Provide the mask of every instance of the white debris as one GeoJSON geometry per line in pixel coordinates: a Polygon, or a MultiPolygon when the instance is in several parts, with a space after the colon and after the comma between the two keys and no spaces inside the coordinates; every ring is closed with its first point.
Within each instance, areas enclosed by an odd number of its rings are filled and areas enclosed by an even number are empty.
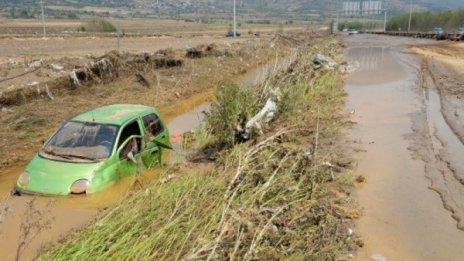
{"type": "Polygon", "coordinates": [[[63,66],[56,64],[51,64],[52,69],[56,71],[62,71],[64,70],[64,66],[63,66]]]}
{"type": "Polygon", "coordinates": [[[327,166],[329,168],[330,172],[331,180],[335,180],[336,178],[334,174],[333,170],[336,166],[331,163],[332,162],[326,161],[322,163],[323,166],[327,166]]]}
{"type": "Polygon", "coordinates": [[[375,261],[387,261],[389,260],[385,257],[379,254],[375,254],[371,256],[371,259],[375,261]]]}
{"type": "Polygon", "coordinates": [[[35,81],[30,83],[29,82],[28,86],[34,86],[39,85],[39,82],[35,81]]]}
{"type": "Polygon", "coordinates": [[[322,67],[329,70],[334,70],[337,65],[334,60],[329,57],[320,54],[316,54],[315,58],[313,60],[313,66],[315,69],[319,69],[322,67]]]}
{"type": "Polygon", "coordinates": [[[31,68],[38,68],[42,66],[43,65],[43,61],[41,60],[37,60],[32,62],[29,64],[30,69],[31,68]]]}
{"type": "Polygon", "coordinates": [[[5,114],[10,113],[14,112],[13,111],[12,109],[6,107],[2,107],[1,112],[5,114]]]}
{"type": "Polygon", "coordinates": [[[70,78],[72,79],[74,84],[77,85],[81,84],[80,83],[75,70],[73,70],[70,74],[70,78]]]}
{"type": "Polygon", "coordinates": [[[54,97],[49,88],[48,84],[45,84],[46,92],[46,93],[50,100],[54,100],[54,97]]]}
{"type": "Polygon", "coordinates": [[[250,120],[246,123],[245,127],[245,131],[244,135],[243,135],[245,139],[249,138],[252,128],[254,128],[260,133],[262,133],[262,129],[260,124],[259,121],[264,118],[264,123],[269,123],[273,118],[277,109],[277,104],[273,101],[270,99],[268,99],[265,105],[258,114],[257,114],[250,120]]]}
{"type": "Polygon", "coordinates": [[[350,237],[353,233],[353,230],[350,228],[348,228],[348,234],[350,237]]]}
{"type": "Polygon", "coordinates": [[[323,162],[323,165],[326,166],[331,167],[335,167],[333,164],[328,161],[323,162]]]}

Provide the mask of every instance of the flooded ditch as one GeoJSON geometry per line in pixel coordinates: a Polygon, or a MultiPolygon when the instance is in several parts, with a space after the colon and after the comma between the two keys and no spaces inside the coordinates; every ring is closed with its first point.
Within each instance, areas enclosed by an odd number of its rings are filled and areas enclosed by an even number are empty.
{"type": "MultiPolygon", "coordinates": [[[[100,213],[126,196],[136,186],[144,186],[158,179],[165,169],[160,167],[145,171],[136,177],[126,178],[101,192],[84,196],[78,195],[73,195],[65,197],[35,197],[26,195],[19,197],[10,195],[10,191],[15,185],[18,176],[24,170],[25,166],[18,166],[4,170],[0,176],[0,195],[6,195],[0,201],[0,254],[4,260],[14,260],[20,251],[20,260],[28,260],[34,258],[40,249],[58,240],[67,234],[88,224],[100,213]],[[34,227],[31,232],[27,232],[30,222],[34,227]],[[33,205],[29,204],[30,200],[34,201],[33,205]],[[26,218],[34,214],[32,218],[26,218]]],[[[196,130],[204,119],[204,111],[209,109],[209,103],[213,96],[213,89],[158,109],[168,124],[171,136],[174,140],[185,132],[196,130]]],[[[244,85],[257,84],[264,81],[266,73],[272,66],[265,65],[254,69],[238,77],[237,81],[244,85]]],[[[168,154],[168,164],[183,162],[187,153],[182,148],[179,140],[173,143],[174,150],[168,154]]]]}
{"type": "MultiPolygon", "coordinates": [[[[358,165],[355,172],[365,176],[368,181],[355,191],[356,197],[364,209],[364,215],[357,224],[356,231],[363,238],[365,245],[359,252],[355,260],[374,260],[374,257],[382,257],[386,260],[461,260],[463,254],[464,232],[458,229],[456,221],[462,210],[463,185],[457,177],[464,174],[459,158],[463,155],[464,147],[443,119],[439,94],[432,88],[424,88],[422,84],[421,59],[403,47],[404,41],[396,42],[395,38],[360,36],[346,39],[348,47],[347,54],[348,60],[360,62],[359,70],[348,77],[346,89],[349,94],[347,107],[356,111],[352,119],[355,123],[350,135],[359,147],[355,156],[358,165]],[[369,38],[363,46],[358,46],[364,37],[369,38]]],[[[413,39],[408,44],[418,44],[413,39]]]]}

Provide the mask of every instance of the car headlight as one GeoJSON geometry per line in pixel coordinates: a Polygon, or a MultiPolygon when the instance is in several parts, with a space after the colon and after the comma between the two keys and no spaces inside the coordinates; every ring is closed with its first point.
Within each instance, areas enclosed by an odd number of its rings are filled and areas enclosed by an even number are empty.
{"type": "Polygon", "coordinates": [[[29,173],[26,171],[25,171],[19,176],[18,180],[18,184],[23,187],[27,186],[29,184],[31,177],[30,173],[29,173]]]}
{"type": "Polygon", "coordinates": [[[70,191],[71,189],[71,193],[76,194],[81,194],[85,193],[87,189],[88,189],[90,185],[90,181],[86,179],[81,179],[83,180],[78,180],[74,182],[71,186],[70,191]]]}

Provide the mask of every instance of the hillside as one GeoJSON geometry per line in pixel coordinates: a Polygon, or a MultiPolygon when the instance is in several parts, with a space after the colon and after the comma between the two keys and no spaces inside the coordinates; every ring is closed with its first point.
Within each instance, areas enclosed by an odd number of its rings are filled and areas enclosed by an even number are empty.
{"type": "MultiPolygon", "coordinates": [[[[328,0],[324,1],[316,0],[275,0],[271,1],[261,0],[237,0],[237,10],[241,19],[277,19],[300,20],[308,20],[323,19],[329,17],[334,17],[337,12],[341,10],[343,4],[343,0],[328,0]]],[[[179,1],[159,0],[159,12],[161,16],[168,17],[197,18],[211,18],[220,19],[231,17],[232,1],[228,0],[191,0],[179,1]]],[[[154,16],[158,15],[157,0],[44,0],[47,7],[53,7],[53,10],[59,10],[60,7],[66,10],[71,10],[78,13],[83,13],[82,7],[109,7],[118,8],[119,11],[125,8],[127,12],[137,16],[154,16]]],[[[432,0],[416,0],[414,6],[414,11],[445,11],[453,9],[464,8],[464,1],[460,0],[444,0],[439,2],[432,0]]],[[[29,16],[36,17],[39,7],[36,0],[0,0],[0,8],[4,11],[10,10],[14,7],[26,8],[29,16]]],[[[386,2],[386,6],[391,15],[397,15],[409,10],[409,0],[392,0],[386,2]]],[[[98,13],[98,9],[92,12],[98,13]]],[[[100,13],[110,13],[108,11],[100,13]]]]}

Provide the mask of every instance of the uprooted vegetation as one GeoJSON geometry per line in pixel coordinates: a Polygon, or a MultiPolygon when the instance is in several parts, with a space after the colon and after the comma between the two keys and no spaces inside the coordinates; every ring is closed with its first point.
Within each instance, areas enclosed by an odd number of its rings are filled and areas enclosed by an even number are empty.
{"type": "MultiPolygon", "coordinates": [[[[349,229],[351,219],[358,217],[359,211],[350,198],[345,186],[354,180],[346,169],[351,162],[342,154],[339,144],[340,132],[346,124],[341,113],[345,94],[342,88],[340,72],[323,68],[315,69],[312,63],[315,54],[319,53],[340,59],[340,46],[331,38],[315,46],[301,47],[292,55],[261,85],[245,88],[226,82],[218,91],[217,97],[201,131],[201,151],[212,151],[216,153],[213,170],[205,173],[189,170],[166,182],[155,182],[152,186],[129,197],[99,220],[76,236],[69,238],[41,258],[47,260],[108,259],[179,260],[343,260],[362,243],[349,229]],[[277,108],[271,120],[261,120],[259,129],[256,124],[247,139],[237,138],[240,130],[270,100],[274,101],[277,108]]],[[[165,175],[172,175],[172,170],[165,175]]]]}
{"type": "Polygon", "coordinates": [[[19,105],[34,99],[38,99],[47,97],[53,101],[55,95],[61,95],[72,94],[72,92],[81,86],[89,86],[99,84],[104,84],[115,80],[121,76],[126,76],[135,74],[135,72],[145,72],[162,68],[178,67],[183,65],[183,59],[175,57],[172,51],[168,50],[163,50],[153,54],[144,53],[142,54],[134,54],[111,52],[88,63],[77,66],[68,74],[45,82],[37,82],[29,87],[25,88],[21,88],[1,93],[0,98],[0,105],[6,106],[19,105]]]}

